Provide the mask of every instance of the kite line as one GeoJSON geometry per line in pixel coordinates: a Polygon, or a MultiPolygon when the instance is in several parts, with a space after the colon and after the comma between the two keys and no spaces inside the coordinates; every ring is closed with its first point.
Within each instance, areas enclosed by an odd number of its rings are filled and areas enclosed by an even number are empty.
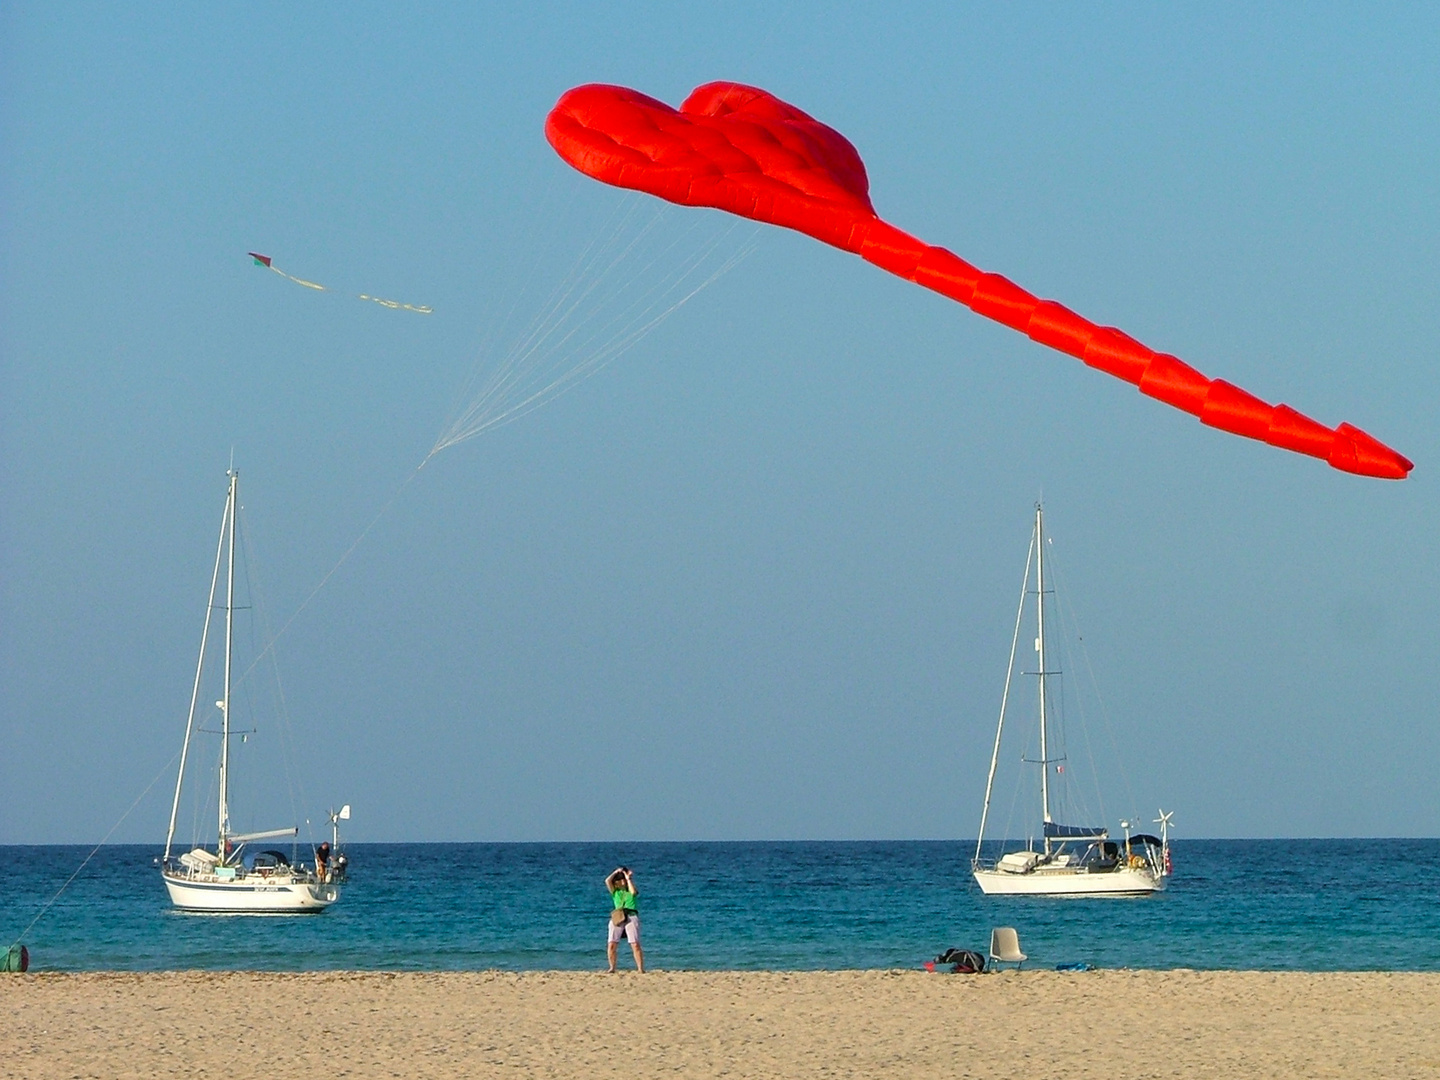
{"type": "Polygon", "coordinates": [[[20,944],[33,928],[79,875],[119,827],[140,803],[160,779],[166,775],[179,757],[181,752],[177,750],[114,823],[102,839],[95,845],[72,873],[40,909],[25,928],[14,940],[14,944],[20,944]]]}

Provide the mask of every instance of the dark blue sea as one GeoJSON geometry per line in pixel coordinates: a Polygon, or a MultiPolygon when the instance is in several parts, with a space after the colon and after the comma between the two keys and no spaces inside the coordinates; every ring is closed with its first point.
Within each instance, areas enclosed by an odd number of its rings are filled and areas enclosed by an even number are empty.
{"type": "MultiPolygon", "coordinates": [[[[647,964],[661,969],[810,969],[915,968],[948,946],[985,949],[991,926],[1014,925],[1034,967],[1082,961],[1102,967],[1303,970],[1440,970],[1440,840],[1179,840],[1172,844],[1176,872],[1166,893],[1139,899],[985,898],[967,873],[974,842],[573,843],[352,845],[352,875],[340,902],[319,915],[268,917],[184,915],[171,910],[149,846],[105,846],[25,937],[35,970],[313,969],[597,969],[602,967],[609,900],[601,879],[622,861],[637,874],[647,964]]],[[[83,847],[0,846],[6,872],[0,903],[0,946],[12,942],[90,851],[83,847]]]]}

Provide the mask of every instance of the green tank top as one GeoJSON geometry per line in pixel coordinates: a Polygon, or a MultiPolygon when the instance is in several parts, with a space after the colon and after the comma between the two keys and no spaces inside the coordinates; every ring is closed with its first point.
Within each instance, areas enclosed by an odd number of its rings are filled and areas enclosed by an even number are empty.
{"type": "Polygon", "coordinates": [[[637,897],[633,892],[622,889],[612,891],[613,907],[632,911],[638,914],[637,897]]]}

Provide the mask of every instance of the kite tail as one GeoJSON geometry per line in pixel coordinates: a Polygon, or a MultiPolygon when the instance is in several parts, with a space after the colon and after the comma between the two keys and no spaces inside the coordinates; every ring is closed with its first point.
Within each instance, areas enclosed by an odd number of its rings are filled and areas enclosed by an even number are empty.
{"type": "Polygon", "coordinates": [[[365,294],[358,294],[359,299],[369,301],[389,309],[410,311],[422,314],[433,314],[433,308],[427,305],[412,305],[365,294]]]}
{"type": "Polygon", "coordinates": [[[317,291],[326,291],[326,286],[293,276],[274,266],[267,264],[269,269],[295,283],[317,291]]]}
{"type": "Polygon", "coordinates": [[[1141,392],[1198,417],[1206,425],[1321,459],[1338,470],[1383,479],[1405,479],[1414,463],[1361,430],[1345,422],[1331,429],[1283,404],[1273,406],[1225,380],[1208,378],[1173,355],[1155,352],[1116,328],[1099,326],[1055,302],[1040,299],[1000,275],[982,272],[946,249],[927,245],[876,217],[854,229],[847,247],[874,265],[948,297],[1043,344],[1080,359],[1083,363],[1136,385],[1141,392]]]}
{"type": "MultiPolygon", "coordinates": [[[[248,252],[255,265],[268,269],[292,282],[317,291],[330,291],[324,285],[293,276],[274,265],[272,257],[256,252],[248,252]]],[[[399,302],[362,293],[357,295],[359,299],[372,302],[389,309],[402,310],[428,315],[433,313],[433,308],[427,305],[415,305],[399,302]]]]}

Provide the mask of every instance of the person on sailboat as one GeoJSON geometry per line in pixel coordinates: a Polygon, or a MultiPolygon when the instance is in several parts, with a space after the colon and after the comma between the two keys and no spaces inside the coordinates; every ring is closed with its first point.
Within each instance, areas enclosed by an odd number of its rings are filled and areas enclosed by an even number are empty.
{"type": "Polygon", "coordinates": [[[323,841],[315,850],[316,878],[321,883],[328,881],[328,866],[331,849],[328,841],[323,841]]]}
{"type": "Polygon", "coordinates": [[[630,869],[622,866],[613,871],[605,880],[606,889],[611,893],[612,909],[608,930],[607,945],[608,973],[616,972],[618,944],[622,936],[629,941],[635,961],[637,973],[644,973],[643,953],[640,942],[640,921],[638,913],[638,892],[630,869]]]}

